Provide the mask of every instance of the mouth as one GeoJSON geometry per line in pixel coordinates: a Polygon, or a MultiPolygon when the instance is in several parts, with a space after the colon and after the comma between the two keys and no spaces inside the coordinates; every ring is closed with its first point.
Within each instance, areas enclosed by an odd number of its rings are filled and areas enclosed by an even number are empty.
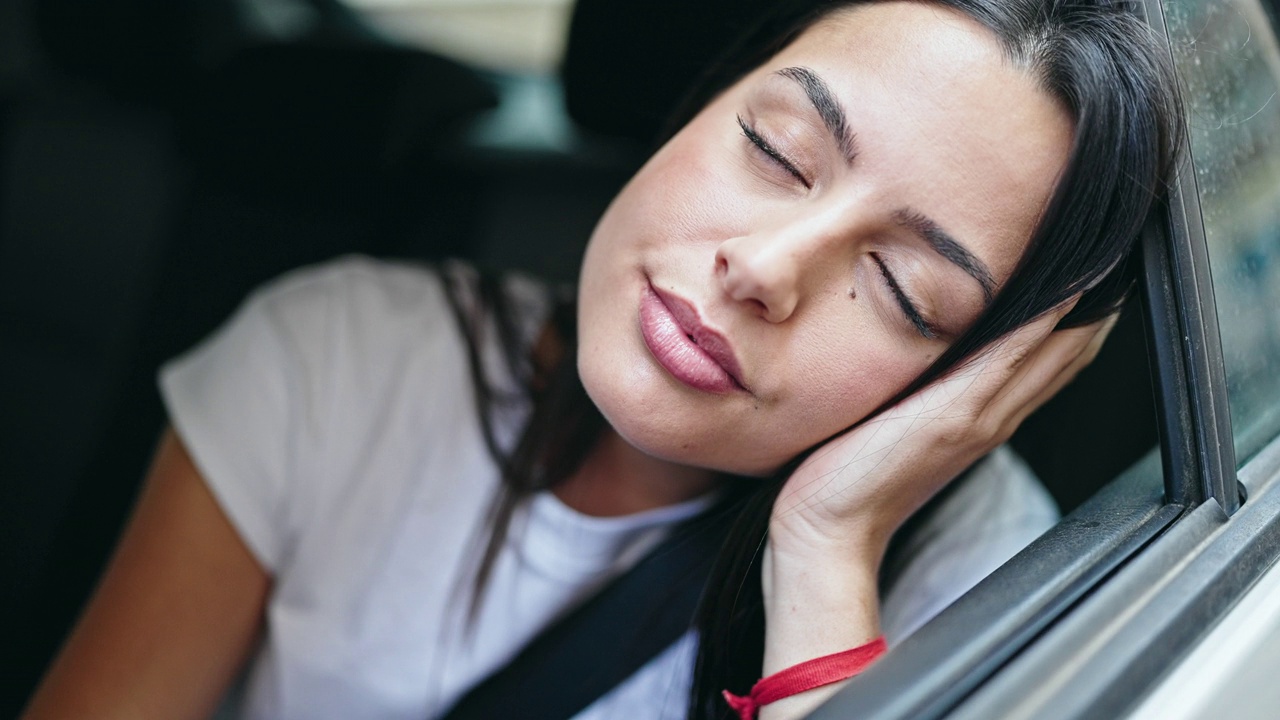
{"type": "Polygon", "coordinates": [[[642,337],[651,354],[666,371],[680,382],[697,390],[717,394],[749,391],[742,381],[742,371],[730,344],[721,334],[704,325],[695,306],[687,300],[658,289],[649,283],[642,292],[639,315],[642,337]]]}

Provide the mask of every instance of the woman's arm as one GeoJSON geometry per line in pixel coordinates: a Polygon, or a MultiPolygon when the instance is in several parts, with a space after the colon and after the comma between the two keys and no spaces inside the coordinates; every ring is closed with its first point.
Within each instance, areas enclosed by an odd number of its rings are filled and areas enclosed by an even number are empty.
{"type": "MultiPolygon", "coordinates": [[[[879,636],[877,584],[879,565],[891,536],[901,523],[949,480],[1011,436],[1022,420],[1061,388],[1095,357],[1115,318],[1087,327],[1052,331],[1071,306],[1063,306],[1016,331],[971,362],[817,450],[789,478],[774,506],[762,570],[766,623],[766,643],[763,672],[766,676],[804,661],[859,646],[879,636]]],[[[768,704],[759,711],[761,720],[802,717],[841,687],[841,682],[768,704]]]]}
{"type": "Polygon", "coordinates": [[[255,645],[271,581],[219,507],[178,437],[170,430],[164,434],[129,525],[102,580],[86,610],[22,716],[28,720],[52,718],[165,719],[208,717],[255,645]]]}

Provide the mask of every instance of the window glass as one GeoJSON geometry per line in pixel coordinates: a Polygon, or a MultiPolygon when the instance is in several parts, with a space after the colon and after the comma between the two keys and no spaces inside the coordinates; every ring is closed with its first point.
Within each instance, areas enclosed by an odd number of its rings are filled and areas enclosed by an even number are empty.
{"type": "Polygon", "coordinates": [[[1280,429],[1280,97],[1280,54],[1266,13],[1257,0],[1165,0],[1163,4],[1176,67],[1183,87],[1189,136],[1209,252],[1214,291],[1218,308],[1238,462],[1243,463],[1280,429]]]}

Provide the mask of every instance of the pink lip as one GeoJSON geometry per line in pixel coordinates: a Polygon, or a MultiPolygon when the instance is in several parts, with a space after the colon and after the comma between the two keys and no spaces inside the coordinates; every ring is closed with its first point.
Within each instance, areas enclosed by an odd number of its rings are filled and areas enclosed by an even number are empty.
{"type": "Polygon", "coordinates": [[[657,361],[676,379],[698,390],[720,394],[747,389],[742,382],[742,372],[730,345],[722,335],[704,325],[695,306],[682,298],[662,291],[650,284],[643,289],[640,307],[640,324],[644,342],[657,361]]]}

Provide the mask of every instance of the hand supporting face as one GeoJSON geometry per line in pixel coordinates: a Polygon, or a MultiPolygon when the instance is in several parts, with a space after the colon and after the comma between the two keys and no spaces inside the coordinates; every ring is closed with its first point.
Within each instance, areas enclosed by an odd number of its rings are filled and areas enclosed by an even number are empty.
{"type": "MultiPolygon", "coordinates": [[[[774,506],[764,558],[763,575],[767,636],[763,673],[769,674],[809,659],[855,647],[879,635],[877,585],[879,564],[892,534],[902,522],[952,478],[1010,437],[1021,421],[1076,376],[1096,355],[1115,318],[1084,327],[1053,331],[1074,301],[1048,313],[993,344],[981,354],[877,416],[819,447],[788,479],[774,506]]],[[[801,694],[762,709],[761,719],[802,716],[836,690],[838,685],[801,694]]]]}

